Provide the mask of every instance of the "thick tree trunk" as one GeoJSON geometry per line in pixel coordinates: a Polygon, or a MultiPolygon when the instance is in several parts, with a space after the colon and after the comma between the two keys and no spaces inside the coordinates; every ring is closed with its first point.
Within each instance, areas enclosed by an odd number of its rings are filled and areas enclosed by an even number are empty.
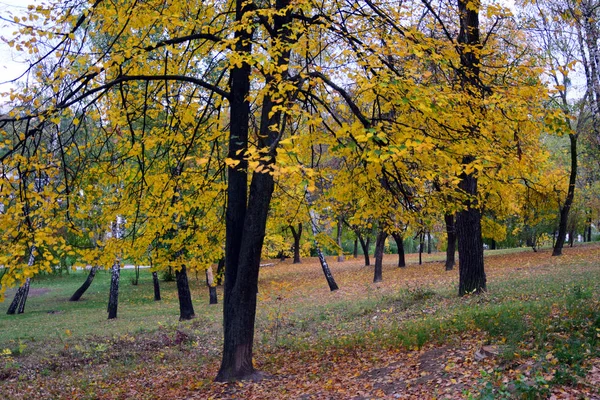
{"type": "MultiPolygon", "coordinates": [[[[459,257],[459,296],[471,293],[480,293],[486,291],[486,277],[484,268],[483,247],[483,242],[481,230],[481,213],[477,206],[477,196],[478,192],[477,177],[472,173],[463,172],[460,176],[459,187],[468,198],[464,200],[465,209],[457,213],[455,225],[457,234],[459,257]]],[[[458,7],[460,23],[460,30],[458,38],[461,70],[462,89],[470,101],[469,105],[475,113],[484,111],[481,105],[483,89],[480,79],[480,40],[479,13],[480,3],[467,0],[458,0],[458,7]]],[[[472,138],[480,135],[479,122],[474,118],[482,118],[484,115],[475,115],[466,127],[466,138],[472,138]]],[[[471,155],[464,155],[461,162],[465,166],[470,165],[476,158],[471,155]]]]}
{"type": "MultiPolygon", "coordinates": [[[[253,378],[257,377],[253,364],[253,348],[259,269],[268,213],[274,187],[273,175],[269,173],[253,173],[247,204],[246,199],[247,182],[245,174],[232,185],[231,176],[240,171],[229,168],[229,173],[227,210],[226,217],[226,266],[224,306],[223,305],[224,345],[221,365],[216,381],[226,381],[253,378]]],[[[230,75],[230,133],[229,152],[230,156],[240,150],[240,154],[246,150],[248,143],[248,124],[250,111],[247,97],[250,85],[250,66],[244,62],[239,66],[232,68],[230,75]]],[[[275,103],[268,93],[262,98],[262,110],[260,122],[258,145],[263,149],[273,148],[277,136],[281,129],[282,115],[280,110],[274,110],[275,103]],[[274,131],[273,126],[280,127],[274,131]]],[[[286,40],[290,40],[288,27],[291,21],[289,14],[277,13],[273,18],[273,32],[286,40]]],[[[241,54],[249,54],[252,33],[244,29],[235,32],[236,41],[235,50],[241,54]]],[[[253,5],[243,0],[236,0],[236,21],[240,21],[253,5]]],[[[283,50],[276,58],[279,67],[287,66],[290,54],[288,50],[283,50]]],[[[277,0],[274,7],[280,11],[288,8],[291,0],[277,0]]],[[[268,171],[270,164],[275,162],[275,151],[269,151],[270,160],[262,162],[261,166],[268,171]]],[[[267,77],[265,85],[275,84],[272,77],[267,77]]],[[[286,79],[286,72],[283,71],[281,79],[286,79]]]]}
{"type": "Polygon", "coordinates": [[[382,265],[383,257],[384,253],[385,241],[387,237],[387,233],[383,230],[378,233],[376,238],[375,257],[374,279],[373,280],[374,283],[381,282],[382,280],[382,265]]]}
{"type": "Polygon", "coordinates": [[[450,214],[445,214],[444,217],[446,227],[447,239],[447,245],[445,267],[445,271],[452,271],[455,265],[456,241],[456,235],[454,219],[454,215],[450,214]]]}
{"type": "Polygon", "coordinates": [[[118,302],[119,289],[120,271],[120,264],[117,260],[113,265],[111,269],[111,280],[108,305],[107,309],[108,313],[108,319],[113,319],[117,318],[118,302]]]}
{"type": "Polygon", "coordinates": [[[393,233],[392,236],[394,239],[397,246],[398,252],[398,268],[402,268],[406,267],[405,253],[404,249],[403,240],[403,236],[398,233],[393,233]]]}
{"type": "Polygon", "coordinates": [[[76,301],[80,300],[81,296],[85,293],[91,284],[96,274],[98,268],[97,266],[93,266],[90,270],[85,282],[79,287],[71,297],[68,301],[76,301]]]}
{"type": "Polygon", "coordinates": [[[337,261],[340,262],[346,261],[343,253],[342,242],[342,236],[343,230],[342,232],[343,217],[339,216],[338,220],[337,229],[337,244],[339,248],[338,252],[339,250],[337,261]]]}
{"type": "Polygon", "coordinates": [[[214,280],[212,271],[212,267],[209,266],[206,270],[205,272],[206,276],[206,283],[209,290],[209,304],[218,304],[218,301],[216,287],[214,283],[214,280]]]}
{"type": "Polygon", "coordinates": [[[195,316],[189,284],[186,266],[182,264],[181,269],[175,271],[179,303],[180,313],[180,321],[193,319],[195,316]]]}
{"type": "Polygon", "coordinates": [[[156,271],[155,271],[153,272],[152,273],[153,281],[154,295],[154,299],[155,301],[159,301],[161,300],[160,287],[158,275],[156,271]]]}
{"type": "Polygon", "coordinates": [[[294,240],[294,253],[293,264],[297,264],[301,263],[300,252],[300,244],[303,227],[302,223],[298,223],[298,227],[297,230],[292,226],[290,224],[290,229],[292,233],[294,240]]]}
{"type": "Polygon", "coordinates": [[[577,173],[577,136],[569,133],[571,162],[571,169],[569,179],[569,185],[566,199],[560,210],[560,216],[558,234],[553,250],[552,256],[559,256],[562,254],[562,250],[566,237],[569,212],[573,202],[574,196],[577,173]]]}

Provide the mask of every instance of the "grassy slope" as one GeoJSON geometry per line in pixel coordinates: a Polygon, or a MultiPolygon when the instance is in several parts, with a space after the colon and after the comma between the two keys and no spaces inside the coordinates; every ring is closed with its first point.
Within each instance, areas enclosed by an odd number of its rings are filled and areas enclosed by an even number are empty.
{"type": "Polygon", "coordinates": [[[486,262],[490,294],[460,299],[456,297],[457,271],[445,272],[440,261],[419,266],[411,263],[406,269],[395,269],[396,255],[385,256],[384,283],[372,285],[372,268],[362,266],[362,260],[330,263],[341,290],[330,294],[315,259],[296,265],[282,263],[261,269],[256,339],[257,365],[263,370],[280,378],[243,388],[208,384],[219,364],[221,305],[209,306],[203,280],[190,279],[198,319],[180,324],[174,283],[162,283],[163,302],[154,303],[150,273],[143,270],[139,286],[130,285],[133,270],[123,270],[118,320],[106,321],[109,273],[100,272],[80,303],[69,303],[67,299],[86,277],[82,271],[59,277],[41,277],[35,280],[25,314],[14,316],[0,315],[0,351],[8,349],[13,353],[0,359],[0,397],[115,398],[251,397],[247,390],[259,394],[257,398],[285,398],[295,393],[323,397],[350,398],[364,388],[367,397],[382,397],[402,393],[412,399],[435,392],[444,397],[439,382],[446,382],[452,398],[460,397],[544,396],[552,390],[589,391],[598,357],[598,337],[600,330],[600,246],[596,244],[567,250],[564,257],[550,257],[549,251],[490,252],[486,262]],[[478,363],[472,359],[474,349],[488,343],[500,346],[502,357],[478,363]],[[405,365],[402,378],[394,375],[393,365],[414,359],[414,364],[405,365]],[[369,373],[383,364],[387,384],[369,373]],[[463,363],[445,361],[453,354],[463,354],[463,363]],[[429,371],[426,366],[429,353],[436,355],[429,371]],[[149,383],[147,371],[161,371],[149,383]],[[135,395],[114,388],[135,387],[135,395]],[[420,379],[432,375],[431,382],[420,379]]]}

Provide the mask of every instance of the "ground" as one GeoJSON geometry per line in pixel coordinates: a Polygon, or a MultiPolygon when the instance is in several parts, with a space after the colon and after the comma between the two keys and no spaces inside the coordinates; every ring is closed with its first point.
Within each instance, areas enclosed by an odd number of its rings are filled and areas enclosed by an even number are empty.
{"type": "Polygon", "coordinates": [[[372,267],[365,267],[361,259],[342,262],[328,260],[341,290],[330,293],[316,259],[305,259],[301,265],[292,265],[289,260],[261,268],[254,363],[263,376],[258,382],[212,383],[219,365],[221,306],[210,306],[203,280],[191,277],[197,319],[178,323],[175,284],[162,282],[163,302],[153,302],[150,274],[143,270],[139,285],[131,285],[132,270],[123,272],[118,320],[106,321],[108,274],[100,273],[80,303],[69,303],[68,297],[85,278],[84,271],[58,277],[42,277],[33,282],[25,315],[0,316],[0,399],[222,399],[356,399],[511,398],[600,399],[600,243],[566,249],[563,257],[550,257],[550,249],[536,253],[521,250],[488,252],[486,262],[489,290],[486,295],[457,298],[457,271],[445,272],[441,253],[428,256],[424,265],[419,266],[412,255],[407,268],[396,268],[397,255],[385,255],[383,283],[372,284],[372,267]]]}

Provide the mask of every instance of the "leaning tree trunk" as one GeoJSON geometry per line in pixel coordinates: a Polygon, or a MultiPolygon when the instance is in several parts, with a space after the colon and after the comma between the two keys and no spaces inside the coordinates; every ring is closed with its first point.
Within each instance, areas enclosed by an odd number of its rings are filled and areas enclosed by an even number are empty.
{"type": "Polygon", "coordinates": [[[223,257],[219,259],[217,266],[216,276],[215,283],[218,286],[222,285],[223,283],[224,278],[225,274],[225,258],[223,257]]]}
{"type": "Polygon", "coordinates": [[[342,243],[342,230],[343,218],[341,215],[338,219],[337,230],[337,244],[339,248],[337,261],[342,263],[345,259],[343,252],[342,243]]]}
{"type": "Polygon", "coordinates": [[[392,236],[394,239],[397,246],[398,252],[398,268],[402,268],[406,267],[405,253],[404,249],[403,240],[403,236],[398,233],[393,233],[392,236]]]}
{"type": "MultiPolygon", "coordinates": [[[[7,314],[11,315],[16,313],[20,314],[24,313],[24,310],[28,295],[29,291],[30,283],[30,278],[27,278],[23,285],[18,289],[12,302],[8,309],[7,314]]],[[[35,255],[36,247],[31,245],[28,262],[28,268],[34,265],[35,259],[35,255]]]]}
{"type": "Polygon", "coordinates": [[[291,225],[290,224],[290,229],[292,233],[294,240],[294,253],[293,264],[297,264],[301,263],[300,252],[300,244],[303,227],[303,223],[298,223],[298,227],[297,230],[291,225]]]}
{"type": "Polygon", "coordinates": [[[456,240],[456,236],[454,220],[454,215],[450,214],[445,214],[444,217],[446,227],[447,237],[447,245],[445,267],[445,271],[452,271],[455,264],[456,240]]]}
{"type": "Polygon", "coordinates": [[[214,280],[211,266],[210,266],[205,270],[206,278],[206,283],[209,290],[209,304],[217,304],[218,302],[216,287],[215,283],[214,285],[214,280]]]}
{"type": "Polygon", "coordinates": [[[79,287],[71,297],[68,301],[76,301],[80,300],[81,296],[85,293],[93,281],[96,274],[98,268],[97,266],[93,266],[88,274],[86,281],[79,287]]]}
{"type": "Polygon", "coordinates": [[[156,301],[160,301],[161,299],[160,287],[158,275],[156,271],[155,271],[153,272],[152,273],[153,282],[154,294],[154,300],[156,301]]]}
{"type": "Polygon", "coordinates": [[[109,295],[109,300],[107,309],[108,313],[108,319],[113,319],[117,318],[118,300],[119,291],[120,269],[120,264],[117,260],[113,265],[111,269],[111,281],[109,295]]]}
{"type": "Polygon", "coordinates": [[[558,256],[562,255],[562,250],[566,237],[569,212],[573,202],[574,196],[577,173],[577,134],[569,134],[571,161],[571,169],[569,179],[569,185],[566,199],[560,210],[560,215],[558,235],[554,246],[552,256],[558,256]]]}
{"type": "Polygon", "coordinates": [[[382,280],[382,269],[383,257],[384,253],[385,241],[387,237],[387,233],[383,230],[378,233],[376,238],[375,257],[374,279],[373,280],[374,283],[381,282],[382,280]]]}
{"type": "Polygon", "coordinates": [[[316,215],[312,209],[308,212],[310,213],[311,223],[314,239],[314,243],[321,266],[327,282],[331,292],[332,291],[338,290],[338,286],[334,279],[324,255],[323,254],[319,243],[317,239],[317,235],[318,233],[316,225],[316,215]]]}
{"type": "Polygon", "coordinates": [[[180,312],[180,321],[193,319],[195,316],[189,284],[186,267],[185,265],[182,265],[180,269],[176,271],[176,278],[180,312]]]}

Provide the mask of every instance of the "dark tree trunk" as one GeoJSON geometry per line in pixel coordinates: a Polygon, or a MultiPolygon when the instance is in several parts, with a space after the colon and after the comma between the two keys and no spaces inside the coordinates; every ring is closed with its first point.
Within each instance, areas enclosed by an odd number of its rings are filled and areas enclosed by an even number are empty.
{"type": "Polygon", "coordinates": [[[567,225],[569,213],[573,202],[574,197],[577,172],[577,136],[569,133],[571,162],[571,168],[567,196],[563,205],[560,210],[560,216],[558,234],[553,250],[552,256],[558,256],[562,255],[562,249],[564,244],[567,231],[567,225]]]}
{"type": "MultiPolygon", "coordinates": [[[[459,296],[471,293],[480,293],[486,291],[486,277],[484,268],[483,247],[483,242],[481,230],[481,214],[477,204],[478,184],[476,175],[464,172],[460,176],[459,187],[468,198],[464,202],[465,208],[457,213],[455,225],[457,234],[459,257],[459,296]]],[[[477,49],[481,49],[479,23],[479,3],[474,3],[469,0],[458,0],[458,6],[460,25],[458,40],[459,45],[458,49],[460,57],[462,89],[469,100],[469,105],[475,114],[479,111],[484,112],[481,103],[483,90],[480,79],[480,53],[477,49]]],[[[474,138],[480,134],[477,120],[472,120],[466,127],[466,138],[474,138]]],[[[465,166],[471,164],[476,158],[471,155],[464,155],[461,162],[465,166]]],[[[482,118],[483,116],[474,115],[474,118],[482,118]]]]}
{"type": "Polygon", "coordinates": [[[76,301],[80,300],[81,296],[85,293],[91,284],[96,274],[98,268],[97,266],[93,266],[90,270],[90,271],[85,282],[81,285],[71,297],[68,301],[76,301]]]}
{"type": "Polygon", "coordinates": [[[298,227],[297,230],[292,226],[290,224],[290,229],[292,233],[294,240],[294,253],[293,264],[297,264],[301,263],[300,252],[300,244],[303,226],[302,223],[298,223],[298,227]]]}
{"type": "Polygon", "coordinates": [[[108,305],[107,309],[108,313],[108,319],[113,319],[117,318],[118,300],[119,290],[120,268],[120,264],[117,260],[113,265],[111,269],[111,280],[108,305]]]}
{"type": "Polygon", "coordinates": [[[367,242],[366,243],[364,239],[360,233],[357,233],[357,236],[362,248],[364,256],[365,262],[365,266],[370,266],[369,249],[369,238],[367,238],[367,242]]]}
{"type": "Polygon", "coordinates": [[[30,284],[30,278],[27,278],[24,284],[19,287],[8,309],[7,314],[12,315],[16,313],[20,314],[24,313],[25,306],[28,295],[30,284]]]}
{"type": "Polygon", "coordinates": [[[193,319],[195,315],[193,307],[192,300],[187,273],[186,266],[182,265],[180,270],[177,270],[175,274],[176,278],[180,312],[180,321],[193,319]]]}
{"type": "Polygon", "coordinates": [[[431,254],[432,252],[432,243],[430,231],[427,231],[427,254],[431,254]]]}
{"type": "Polygon", "coordinates": [[[422,231],[419,235],[419,265],[422,265],[422,256],[424,249],[424,234],[422,231]]]}
{"type": "MultiPolygon", "coordinates": [[[[486,275],[484,270],[483,243],[481,232],[481,215],[478,209],[469,201],[466,209],[457,213],[455,226],[457,235],[459,258],[459,296],[471,293],[480,293],[486,291],[486,275]]],[[[460,186],[467,194],[474,196],[477,192],[477,179],[471,175],[462,174],[460,186]]]]}
{"type": "Polygon", "coordinates": [[[354,241],[353,256],[354,259],[358,258],[358,237],[356,237],[354,241]]]}
{"type": "Polygon", "coordinates": [[[342,242],[342,235],[343,231],[342,230],[343,218],[341,215],[338,219],[337,230],[337,244],[339,248],[339,251],[337,261],[340,262],[346,261],[343,253],[342,242]]]}
{"type": "Polygon", "coordinates": [[[583,240],[590,242],[592,241],[592,223],[591,210],[589,210],[589,215],[587,219],[587,223],[586,232],[584,233],[584,237],[587,236],[587,238],[583,240]]]}
{"type": "MultiPolygon", "coordinates": [[[[243,170],[229,168],[228,195],[226,218],[226,251],[225,290],[223,312],[224,339],[222,361],[216,380],[225,381],[254,378],[256,374],[253,364],[253,345],[260,261],[269,207],[274,187],[273,175],[269,173],[253,173],[246,207],[247,176],[243,170]]],[[[250,66],[244,62],[239,66],[232,68],[230,74],[230,127],[229,156],[234,156],[239,149],[242,157],[248,145],[248,126],[250,110],[247,97],[250,85],[250,66]]],[[[281,112],[274,110],[275,103],[269,94],[265,94],[262,101],[262,109],[259,132],[259,147],[264,149],[273,146],[281,126],[281,112]],[[279,126],[278,130],[272,130],[272,126],[279,126]]],[[[241,54],[250,53],[252,32],[244,29],[235,32],[236,43],[235,50],[241,54]]],[[[288,40],[290,15],[278,13],[273,18],[273,32],[288,40]]],[[[236,0],[236,21],[240,21],[253,5],[243,0],[236,0]]],[[[277,56],[277,65],[282,67],[289,62],[289,51],[284,50],[277,56]]],[[[272,150],[269,161],[261,161],[261,166],[268,171],[271,163],[275,162],[276,153],[272,150]]],[[[277,0],[275,4],[277,10],[281,11],[289,6],[291,0],[277,0]]],[[[274,84],[271,77],[267,77],[265,85],[274,84]]],[[[282,72],[282,79],[286,80],[286,73],[282,72]]]]}
{"type": "Polygon", "coordinates": [[[153,272],[152,273],[153,280],[154,296],[154,300],[156,301],[160,301],[161,299],[160,288],[158,275],[156,271],[155,271],[153,272]]]}
{"type": "Polygon", "coordinates": [[[382,282],[382,267],[383,257],[384,253],[385,241],[387,237],[387,233],[384,231],[380,231],[377,235],[376,239],[375,256],[375,261],[374,276],[373,283],[382,282]]]}
{"type": "Polygon", "coordinates": [[[225,273],[224,268],[225,270],[225,259],[223,256],[218,262],[215,282],[217,286],[221,285],[223,284],[223,280],[225,273]]]}
{"type": "Polygon", "coordinates": [[[402,268],[406,267],[405,254],[403,243],[403,237],[398,233],[393,233],[392,236],[394,239],[398,249],[398,267],[402,268]]]}
{"type": "Polygon", "coordinates": [[[444,217],[446,227],[447,237],[447,245],[445,267],[445,271],[452,271],[455,265],[456,241],[456,235],[454,219],[454,215],[450,214],[445,214],[444,217]]]}
{"type": "Polygon", "coordinates": [[[8,308],[7,313],[9,315],[13,315],[15,314],[23,296],[25,289],[25,282],[23,285],[18,288],[12,301],[8,308]]]}
{"type": "Polygon", "coordinates": [[[491,243],[490,249],[492,250],[496,250],[497,248],[497,244],[494,238],[493,240],[492,238],[491,243]]]}
{"type": "Polygon", "coordinates": [[[574,245],[575,236],[575,232],[574,230],[570,230],[569,233],[569,247],[573,247],[574,245]]]}
{"type": "Polygon", "coordinates": [[[218,300],[217,296],[216,285],[215,287],[212,271],[212,267],[208,267],[205,272],[206,276],[206,283],[209,290],[209,304],[218,304],[218,300]]]}

